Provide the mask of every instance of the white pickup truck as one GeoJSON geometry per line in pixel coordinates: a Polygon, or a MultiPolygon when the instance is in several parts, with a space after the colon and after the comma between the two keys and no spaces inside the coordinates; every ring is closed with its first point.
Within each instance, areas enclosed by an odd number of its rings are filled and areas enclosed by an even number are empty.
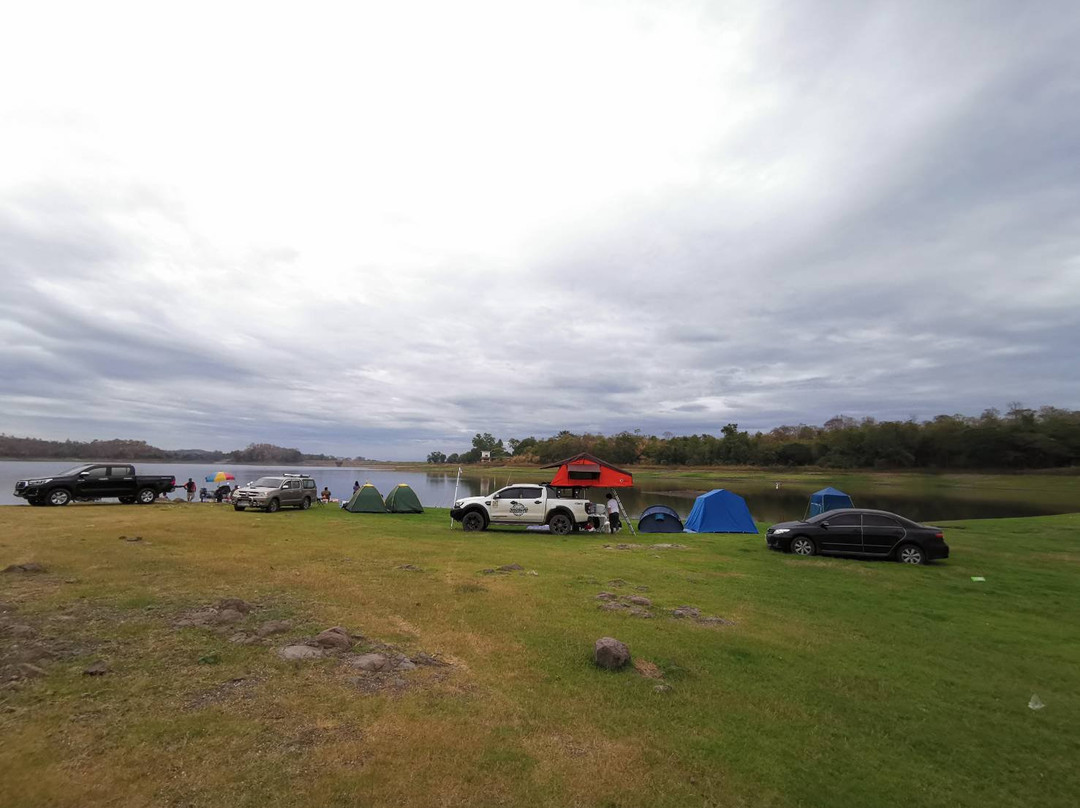
{"type": "Polygon", "coordinates": [[[485,530],[491,525],[513,525],[517,526],[548,525],[551,532],[562,535],[575,531],[589,522],[594,506],[589,500],[561,498],[552,486],[537,484],[511,484],[487,496],[469,497],[456,501],[451,510],[451,518],[460,521],[465,531],[485,530]]]}

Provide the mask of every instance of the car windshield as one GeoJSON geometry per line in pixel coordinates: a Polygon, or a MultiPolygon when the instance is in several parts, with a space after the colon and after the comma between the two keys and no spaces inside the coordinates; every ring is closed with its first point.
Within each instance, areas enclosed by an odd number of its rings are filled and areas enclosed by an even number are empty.
{"type": "Polygon", "coordinates": [[[80,472],[91,467],[87,464],[83,464],[78,466],[71,468],[55,476],[67,477],[65,476],[75,476],[80,472]]]}
{"type": "Polygon", "coordinates": [[[272,477],[262,477],[250,484],[252,487],[267,488],[279,488],[284,478],[272,477]]]}

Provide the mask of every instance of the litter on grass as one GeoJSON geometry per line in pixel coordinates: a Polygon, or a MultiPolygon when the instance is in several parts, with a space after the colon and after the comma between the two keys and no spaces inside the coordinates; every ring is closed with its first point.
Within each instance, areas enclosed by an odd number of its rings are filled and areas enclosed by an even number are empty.
{"type": "Polygon", "coordinates": [[[1034,710],[1038,710],[1042,709],[1046,706],[1042,701],[1037,694],[1033,694],[1030,699],[1028,705],[1030,709],[1034,710]]]}
{"type": "Polygon", "coordinates": [[[974,582],[985,582],[985,577],[981,576],[971,576],[971,580],[974,582]]]}

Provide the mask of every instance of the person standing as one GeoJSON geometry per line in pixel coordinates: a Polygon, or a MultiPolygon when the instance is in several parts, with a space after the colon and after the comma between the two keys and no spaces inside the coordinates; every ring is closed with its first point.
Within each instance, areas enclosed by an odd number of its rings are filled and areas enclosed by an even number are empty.
{"type": "Polygon", "coordinates": [[[608,492],[608,497],[606,505],[612,534],[621,530],[621,521],[618,501],[615,497],[613,492],[608,492]]]}
{"type": "Polygon", "coordinates": [[[361,486],[358,481],[354,481],[353,492],[354,495],[359,491],[361,486]]]}
{"type": "Polygon", "coordinates": [[[192,502],[196,493],[197,485],[190,476],[188,480],[183,486],[187,494],[187,502],[192,502]]]}

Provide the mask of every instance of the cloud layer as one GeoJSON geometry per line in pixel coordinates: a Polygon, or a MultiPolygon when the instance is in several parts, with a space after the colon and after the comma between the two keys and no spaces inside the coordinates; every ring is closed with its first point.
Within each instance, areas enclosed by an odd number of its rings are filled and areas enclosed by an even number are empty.
{"type": "Polygon", "coordinates": [[[844,414],[894,418],[969,411],[1013,401],[1080,408],[1074,345],[1080,343],[1080,51],[1080,9],[1071,3],[840,3],[801,12],[781,3],[466,3],[326,4],[301,14],[293,4],[191,4],[170,17],[144,4],[34,4],[4,13],[0,71],[18,79],[0,101],[0,431],[53,438],[136,437],[169,447],[230,447],[261,440],[341,454],[400,459],[465,448],[477,430],[518,437],[560,430],[714,432],[730,420],[753,429],[844,414]]]}

